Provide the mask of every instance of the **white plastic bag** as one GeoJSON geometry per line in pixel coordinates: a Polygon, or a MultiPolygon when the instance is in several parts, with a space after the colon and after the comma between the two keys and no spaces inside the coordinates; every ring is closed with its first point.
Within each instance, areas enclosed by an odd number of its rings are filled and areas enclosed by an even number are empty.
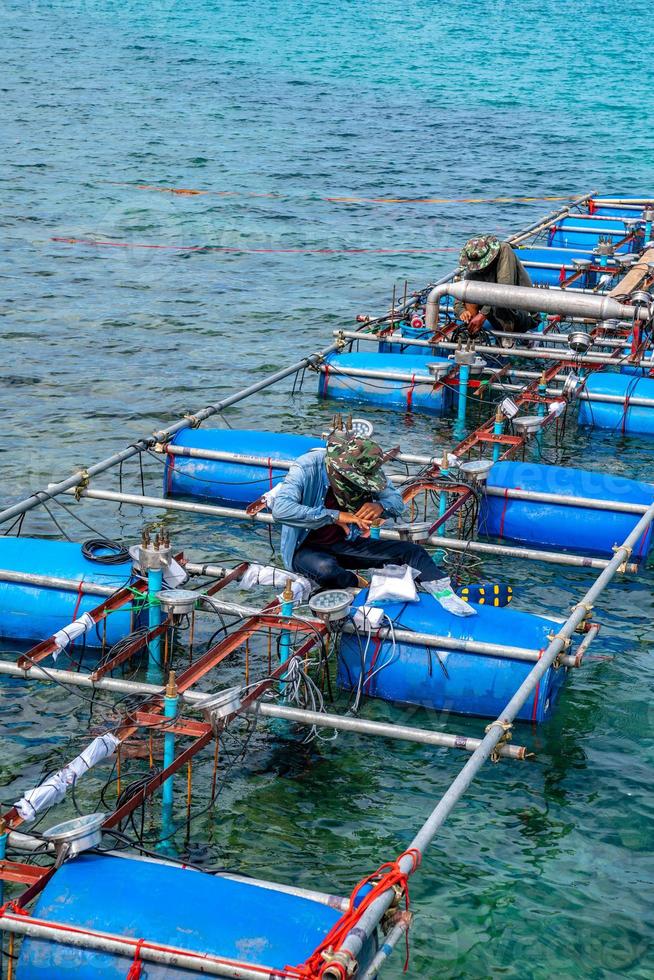
{"type": "Polygon", "coordinates": [[[400,566],[392,565],[387,565],[380,571],[375,573],[372,577],[369,589],[368,604],[378,605],[384,602],[417,602],[418,600],[415,578],[419,575],[418,571],[407,565],[400,566]]]}

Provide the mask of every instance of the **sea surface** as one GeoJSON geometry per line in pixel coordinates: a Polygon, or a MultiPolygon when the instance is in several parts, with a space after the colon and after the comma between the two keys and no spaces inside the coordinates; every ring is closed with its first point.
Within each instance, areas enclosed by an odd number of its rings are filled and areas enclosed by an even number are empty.
{"type": "MultiPolygon", "coordinates": [[[[419,287],[451,268],[465,237],[488,230],[505,236],[559,205],[555,202],[595,189],[613,194],[654,193],[651,0],[428,2],[169,0],[0,2],[0,281],[2,310],[0,500],[8,503],[328,343],[333,329],[351,326],[355,314],[385,311],[393,292],[419,287]]],[[[442,830],[410,887],[415,912],[410,975],[423,978],[649,978],[653,977],[652,709],[652,575],[612,585],[596,609],[604,629],[586,666],[569,680],[554,720],[536,730],[523,727],[514,736],[538,754],[531,764],[488,765],[442,830]]],[[[402,851],[463,763],[458,753],[349,737],[306,747],[281,732],[260,730],[230,773],[215,810],[195,817],[189,847],[180,829],[178,851],[201,863],[344,894],[365,874],[402,851]]],[[[90,706],[62,689],[5,684],[1,715],[0,798],[8,804],[83,746],[90,706]]],[[[239,405],[211,423],[321,433],[333,408],[315,398],[316,376],[308,374],[299,393],[286,384],[239,405]]],[[[564,615],[591,582],[589,573],[543,565],[484,561],[479,574],[513,582],[518,608],[564,615]]],[[[217,562],[269,556],[268,533],[173,514],[168,523],[175,545],[217,562]]],[[[576,431],[571,424],[559,460],[652,480],[652,443],[576,431]]],[[[155,513],[85,502],[68,514],[53,504],[53,515],[72,538],[89,537],[73,513],[104,533],[131,543],[155,513]]],[[[449,422],[369,411],[381,437],[414,451],[440,450],[454,441],[449,422]]],[[[369,715],[478,735],[484,723],[369,704],[369,715]]],[[[195,765],[193,811],[206,807],[212,760],[195,765]]],[[[25,520],[24,534],[59,535],[48,513],[35,511],[25,520]]],[[[84,809],[96,805],[107,771],[92,775],[77,797],[84,809]]],[[[159,494],[160,466],[147,460],[147,490],[159,494]]],[[[140,487],[137,465],[124,466],[124,487],[140,487]]],[[[404,954],[398,952],[384,976],[400,978],[404,954]]],[[[178,814],[184,823],[184,785],[179,786],[178,814]]],[[[95,485],[117,486],[109,474],[95,485]]]]}

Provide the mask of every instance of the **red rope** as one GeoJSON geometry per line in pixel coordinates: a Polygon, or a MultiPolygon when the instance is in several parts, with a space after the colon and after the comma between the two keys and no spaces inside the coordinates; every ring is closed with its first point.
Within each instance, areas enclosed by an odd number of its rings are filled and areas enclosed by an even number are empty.
{"type": "Polygon", "coordinates": [[[407,391],[406,402],[407,400],[407,411],[411,411],[412,409],[413,396],[415,387],[415,374],[412,374],[411,383],[407,391]]]}
{"type": "MultiPolygon", "coordinates": [[[[394,861],[382,864],[377,871],[361,880],[355,887],[351,894],[347,909],[305,963],[295,969],[302,980],[320,980],[328,966],[339,971],[344,980],[347,976],[345,967],[337,962],[327,962],[323,954],[330,950],[338,951],[349,933],[363,914],[383,892],[398,885],[402,890],[406,909],[410,908],[410,899],[408,885],[408,876],[420,865],[421,855],[417,849],[408,849],[394,861]],[[400,867],[401,859],[409,855],[414,863],[410,872],[403,872],[400,867]],[[370,885],[370,891],[357,903],[361,889],[370,885]]],[[[405,973],[408,968],[409,956],[408,937],[407,933],[407,955],[404,967],[405,973]]]]}
{"type": "Polygon", "coordinates": [[[559,284],[561,284],[565,283],[566,279],[566,271],[564,266],[562,266],[560,270],[559,277],[559,284]]]}
{"type": "Polygon", "coordinates": [[[625,435],[626,431],[627,419],[630,402],[630,397],[627,393],[625,396],[624,409],[622,417],[621,428],[621,434],[625,435]]]}
{"type": "Polygon", "coordinates": [[[166,489],[168,494],[171,494],[172,486],[172,482],[174,473],[175,465],[175,456],[170,453],[167,456],[167,480],[166,489]]]}
{"type": "Polygon", "coordinates": [[[137,943],[135,948],[133,961],[126,976],[126,980],[139,980],[142,971],[141,948],[145,941],[144,939],[140,939],[137,943]]]}
{"type": "Polygon", "coordinates": [[[8,912],[18,915],[28,916],[30,915],[30,911],[17,904],[17,901],[11,900],[3,904],[0,908],[0,918],[8,912]]]}
{"type": "Polygon", "coordinates": [[[273,488],[273,469],[271,459],[269,456],[268,461],[268,467],[269,487],[271,491],[273,488]]]}
{"type": "Polygon", "coordinates": [[[376,636],[374,643],[374,648],[369,671],[368,671],[364,686],[365,693],[370,693],[370,685],[372,677],[381,646],[381,638],[376,636]]]}
{"type": "Polygon", "coordinates": [[[506,513],[508,504],[508,489],[510,488],[505,488],[503,508],[500,520],[499,535],[501,538],[504,533],[504,529],[506,513]]]}
{"type": "Polygon", "coordinates": [[[323,384],[322,397],[325,398],[327,397],[327,393],[329,381],[329,362],[325,362],[324,365],[325,370],[323,377],[324,379],[323,384]]]}

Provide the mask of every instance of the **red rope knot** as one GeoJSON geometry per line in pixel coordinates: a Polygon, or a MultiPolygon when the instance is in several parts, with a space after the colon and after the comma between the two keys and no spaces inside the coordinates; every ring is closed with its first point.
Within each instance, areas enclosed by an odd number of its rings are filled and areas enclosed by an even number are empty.
{"type": "Polygon", "coordinates": [[[145,941],[144,939],[139,939],[135,948],[133,961],[126,976],[126,980],[140,980],[142,970],[141,949],[145,941]]]}
{"type": "Polygon", "coordinates": [[[31,912],[20,905],[15,900],[11,900],[4,903],[0,908],[0,918],[8,912],[12,913],[16,915],[29,916],[31,912]]]}

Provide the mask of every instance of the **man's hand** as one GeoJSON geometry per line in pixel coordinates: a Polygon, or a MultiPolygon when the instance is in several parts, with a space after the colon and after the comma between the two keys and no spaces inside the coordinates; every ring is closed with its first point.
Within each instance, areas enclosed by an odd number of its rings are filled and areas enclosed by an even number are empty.
{"type": "Polygon", "coordinates": [[[486,318],[483,313],[479,313],[467,321],[468,325],[468,331],[471,336],[476,335],[481,329],[486,318]]]}
{"type": "Polygon", "coordinates": [[[370,528],[370,522],[365,520],[357,514],[353,514],[346,512],[339,512],[339,515],[335,523],[343,528],[347,531],[350,525],[357,526],[361,531],[364,537],[368,536],[370,528]]]}
{"type": "Polygon", "coordinates": [[[459,317],[463,323],[468,324],[479,314],[479,307],[474,304],[466,303],[459,317]]]}
{"type": "Polygon", "coordinates": [[[360,518],[369,524],[382,516],[383,512],[383,508],[381,504],[377,502],[370,502],[362,505],[356,512],[356,516],[360,518]]]}

